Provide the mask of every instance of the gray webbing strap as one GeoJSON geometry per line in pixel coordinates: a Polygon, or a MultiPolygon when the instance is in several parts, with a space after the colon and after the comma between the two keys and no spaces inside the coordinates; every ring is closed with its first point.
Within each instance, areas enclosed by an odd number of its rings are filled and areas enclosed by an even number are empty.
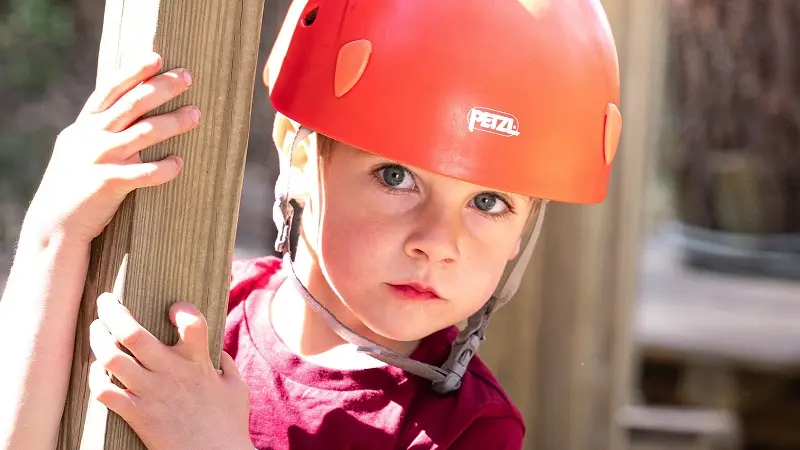
{"type": "Polygon", "coordinates": [[[520,254],[515,260],[496,293],[483,307],[469,318],[467,325],[458,335],[452,345],[449,357],[443,367],[436,367],[401,355],[355,332],[342,323],[310,293],[298,278],[293,265],[290,243],[293,214],[293,209],[289,202],[291,165],[293,152],[296,145],[313,131],[301,126],[294,138],[281,172],[286,178],[282,191],[276,188],[276,200],[273,213],[279,231],[275,246],[276,250],[284,255],[283,261],[290,269],[292,282],[309,307],[324,318],[333,331],[347,342],[358,346],[358,351],[365,353],[376,359],[433,382],[433,387],[436,392],[444,394],[458,389],[470,361],[484,337],[489,320],[494,310],[508,301],[516,291],[540,231],[546,202],[543,201],[538,211],[534,210],[529,218],[524,235],[528,233],[529,224],[533,222],[533,229],[530,233],[520,254]]]}
{"type": "Polygon", "coordinates": [[[504,277],[498,285],[495,295],[498,299],[498,306],[494,309],[498,309],[507,303],[516,293],[518,289],[531,258],[536,244],[541,233],[548,201],[541,199],[539,205],[532,211],[527,224],[522,234],[524,244],[519,255],[511,263],[505,272],[504,277]]]}

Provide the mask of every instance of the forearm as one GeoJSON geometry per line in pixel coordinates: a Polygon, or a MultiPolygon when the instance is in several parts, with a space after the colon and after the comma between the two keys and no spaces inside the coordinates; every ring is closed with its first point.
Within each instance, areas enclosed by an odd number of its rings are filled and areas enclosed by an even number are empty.
{"type": "Polygon", "coordinates": [[[52,449],[55,444],[69,381],[77,317],[89,262],[89,244],[72,242],[55,237],[47,241],[23,232],[14,263],[0,305],[0,351],[4,365],[0,394],[0,449],[52,449]]]}

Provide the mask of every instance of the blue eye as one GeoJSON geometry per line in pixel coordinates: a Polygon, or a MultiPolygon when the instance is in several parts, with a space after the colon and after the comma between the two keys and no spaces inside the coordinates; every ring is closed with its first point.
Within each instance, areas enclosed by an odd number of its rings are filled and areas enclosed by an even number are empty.
{"type": "Polygon", "coordinates": [[[413,175],[406,169],[401,166],[395,165],[390,165],[379,169],[378,174],[380,181],[387,186],[400,189],[413,189],[415,186],[413,175]]]}
{"type": "Polygon", "coordinates": [[[475,196],[472,201],[472,205],[480,211],[496,215],[502,214],[509,210],[507,203],[495,194],[489,193],[483,193],[475,196]]]}

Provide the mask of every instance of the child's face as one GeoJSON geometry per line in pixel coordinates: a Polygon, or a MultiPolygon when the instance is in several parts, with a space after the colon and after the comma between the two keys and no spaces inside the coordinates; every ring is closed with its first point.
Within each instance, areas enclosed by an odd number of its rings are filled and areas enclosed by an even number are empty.
{"type": "Polygon", "coordinates": [[[331,154],[325,157],[313,182],[319,182],[319,189],[312,189],[311,204],[303,219],[303,227],[312,252],[317,253],[327,280],[335,286],[338,296],[360,321],[376,334],[397,341],[412,341],[464,320],[480,308],[491,296],[508,261],[519,252],[521,234],[534,201],[527,197],[490,190],[476,185],[404,166],[342,144],[337,144],[331,154]]]}

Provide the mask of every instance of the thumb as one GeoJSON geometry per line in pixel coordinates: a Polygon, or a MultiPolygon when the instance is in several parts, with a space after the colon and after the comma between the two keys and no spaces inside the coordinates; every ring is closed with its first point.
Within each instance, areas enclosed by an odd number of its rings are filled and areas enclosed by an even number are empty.
{"type": "Polygon", "coordinates": [[[179,337],[178,341],[174,347],[181,355],[190,360],[198,362],[209,360],[208,333],[207,323],[203,315],[193,304],[186,302],[180,302],[173,305],[170,309],[170,320],[176,326],[179,337]]]}
{"type": "Polygon", "coordinates": [[[222,373],[222,377],[228,379],[241,379],[241,376],[238,370],[232,357],[226,352],[222,351],[220,355],[220,370],[222,373]]]}

